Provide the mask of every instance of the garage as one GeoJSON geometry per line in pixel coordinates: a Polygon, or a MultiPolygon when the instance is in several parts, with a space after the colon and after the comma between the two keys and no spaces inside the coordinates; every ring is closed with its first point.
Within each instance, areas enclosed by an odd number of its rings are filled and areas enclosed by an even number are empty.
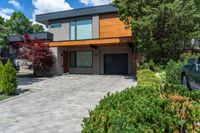
{"type": "Polygon", "coordinates": [[[127,75],[128,73],[128,54],[105,54],[104,57],[104,74],[112,74],[123,75],[127,75]]]}

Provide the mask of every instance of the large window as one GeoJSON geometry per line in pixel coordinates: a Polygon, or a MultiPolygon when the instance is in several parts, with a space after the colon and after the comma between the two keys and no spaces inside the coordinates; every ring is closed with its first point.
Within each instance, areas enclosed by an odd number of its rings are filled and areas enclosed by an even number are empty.
{"type": "Polygon", "coordinates": [[[93,58],[92,51],[83,51],[81,52],[70,52],[70,66],[73,67],[81,67],[79,68],[84,67],[82,68],[87,67],[85,68],[89,67],[92,67],[93,65],[93,58]]]}
{"type": "Polygon", "coordinates": [[[92,39],[92,21],[93,20],[90,19],[86,20],[74,21],[70,22],[70,40],[77,40],[88,39],[92,39]]]}

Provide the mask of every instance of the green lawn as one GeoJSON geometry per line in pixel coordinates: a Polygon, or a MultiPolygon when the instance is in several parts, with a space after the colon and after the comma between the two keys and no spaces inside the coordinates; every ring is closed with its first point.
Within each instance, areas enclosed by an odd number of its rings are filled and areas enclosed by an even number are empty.
{"type": "Polygon", "coordinates": [[[13,97],[11,96],[0,96],[0,101],[13,97]]]}

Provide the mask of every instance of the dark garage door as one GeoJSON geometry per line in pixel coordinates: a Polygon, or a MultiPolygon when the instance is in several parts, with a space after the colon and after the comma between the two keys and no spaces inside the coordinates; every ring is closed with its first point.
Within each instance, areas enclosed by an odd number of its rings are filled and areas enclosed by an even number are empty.
{"type": "Polygon", "coordinates": [[[104,57],[104,74],[112,74],[127,75],[128,73],[128,54],[105,54],[104,57]]]}

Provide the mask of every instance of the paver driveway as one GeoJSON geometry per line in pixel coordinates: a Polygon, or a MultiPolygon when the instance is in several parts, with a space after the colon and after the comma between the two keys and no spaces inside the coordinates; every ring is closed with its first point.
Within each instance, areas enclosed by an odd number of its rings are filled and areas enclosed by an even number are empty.
{"type": "Polygon", "coordinates": [[[28,78],[20,79],[20,88],[29,88],[34,91],[33,93],[26,95],[20,97],[6,102],[0,103],[0,132],[5,133],[73,133],[77,133],[81,131],[81,122],[84,117],[88,116],[88,110],[94,109],[95,106],[101,98],[109,92],[114,92],[119,91],[131,86],[135,85],[136,81],[132,78],[124,76],[117,76],[83,75],[67,75],[58,77],[39,79],[28,78]]]}

